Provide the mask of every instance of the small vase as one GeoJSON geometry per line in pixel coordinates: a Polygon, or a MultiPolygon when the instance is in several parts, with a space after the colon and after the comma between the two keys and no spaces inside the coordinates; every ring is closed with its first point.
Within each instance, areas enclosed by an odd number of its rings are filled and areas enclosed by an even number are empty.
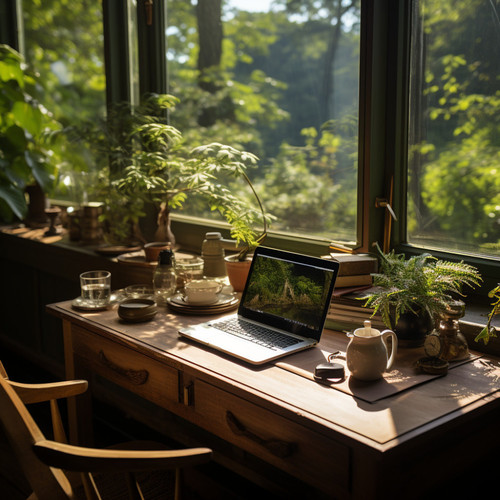
{"type": "Polygon", "coordinates": [[[176,242],[175,237],[171,229],[171,220],[169,214],[169,212],[164,210],[160,212],[160,214],[158,217],[158,226],[154,236],[155,241],[168,242],[170,243],[172,248],[175,248],[175,244],[176,242]]]}
{"type": "Polygon", "coordinates": [[[402,347],[419,347],[423,345],[426,335],[432,331],[433,323],[431,318],[427,312],[417,314],[410,312],[400,314],[399,320],[393,329],[398,338],[399,344],[402,347]]]}

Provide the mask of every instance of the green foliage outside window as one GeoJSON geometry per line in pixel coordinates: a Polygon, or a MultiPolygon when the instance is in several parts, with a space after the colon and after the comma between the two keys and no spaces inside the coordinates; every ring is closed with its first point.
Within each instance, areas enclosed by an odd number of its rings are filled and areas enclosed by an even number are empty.
{"type": "MultiPolygon", "coordinates": [[[[411,76],[416,80],[421,79],[420,87],[415,89],[413,95],[412,137],[413,143],[410,152],[409,230],[410,242],[448,249],[500,256],[500,53],[498,47],[498,22],[493,3],[480,0],[464,0],[453,2],[438,0],[419,1],[426,62],[421,72],[411,76]]],[[[414,56],[419,58],[423,49],[418,46],[414,56]]],[[[414,34],[418,36],[419,28],[415,27],[414,34]]]]}

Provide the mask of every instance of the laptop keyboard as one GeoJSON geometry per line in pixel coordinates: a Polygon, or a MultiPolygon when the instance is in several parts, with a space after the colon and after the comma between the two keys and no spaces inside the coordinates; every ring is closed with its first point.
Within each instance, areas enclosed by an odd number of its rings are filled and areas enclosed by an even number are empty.
{"type": "Polygon", "coordinates": [[[232,318],[224,321],[213,323],[211,326],[221,330],[225,332],[245,339],[260,345],[276,350],[290,346],[300,342],[301,340],[248,322],[242,321],[238,318],[232,318]]]}

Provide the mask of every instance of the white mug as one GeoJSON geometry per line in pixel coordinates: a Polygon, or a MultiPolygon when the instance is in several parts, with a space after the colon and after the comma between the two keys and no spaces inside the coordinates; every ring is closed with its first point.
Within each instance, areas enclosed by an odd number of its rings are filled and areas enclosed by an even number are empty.
{"type": "Polygon", "coordinates": [[[218,295],[222,289],[222,285],[218,282],[214,280],[194,280],[185,284],[185,297],[187,302],[193,304],[207,304],[216,302],[218,299],[218,295]]]}

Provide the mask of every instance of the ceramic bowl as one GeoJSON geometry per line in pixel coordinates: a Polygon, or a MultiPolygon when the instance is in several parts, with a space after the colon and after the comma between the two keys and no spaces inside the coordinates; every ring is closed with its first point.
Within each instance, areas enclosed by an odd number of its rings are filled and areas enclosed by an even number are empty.
{"type": "Polygon", "coordinates": [[[126,299],[119,304],[118,310],[118,314],[121,319],[128,322],[141,322],[150,320],[157,314],[157,305],[154,300],[145,298],[129,298],[131,299],[126,299]]]}

